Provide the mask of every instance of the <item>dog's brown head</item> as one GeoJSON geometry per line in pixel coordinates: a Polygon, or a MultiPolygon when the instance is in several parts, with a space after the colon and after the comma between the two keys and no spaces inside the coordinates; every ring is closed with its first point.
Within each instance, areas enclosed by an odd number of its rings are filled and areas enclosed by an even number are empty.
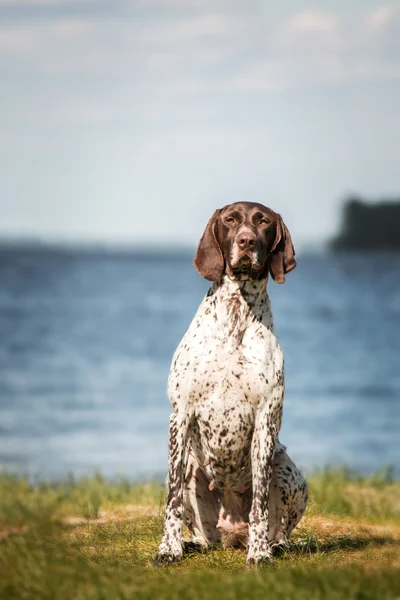
{"type": "Polygon", "coordinates": [[[199,244],[194,260],[194,265],[199,274],[211,281],[219,281],[225,272],[230,278],[245,279],[261,279],[266,278],[269,272],[276,283],[284,283],[286,274],[296,267],[295,254],[290,234],[280,215],[261,204],[249,202],[239,202],[228,205],[221,209],[216,210],[207,225],[199,244]]]}

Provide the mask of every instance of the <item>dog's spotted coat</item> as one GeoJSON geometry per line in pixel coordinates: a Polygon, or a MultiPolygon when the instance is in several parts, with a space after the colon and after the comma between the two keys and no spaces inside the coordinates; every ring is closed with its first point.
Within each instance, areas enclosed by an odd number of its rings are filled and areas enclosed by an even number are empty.
{"type": "Polygon", "coordinates": [[[199,251],[210,233],[205,231],[194,263],[199,271],[214,282],[174,355],[169,377],[168,392],[173,411],[170,421],[168,492],[162,540],[154,564],[180,561],[183,552],[182,525],[186,523],[193,536],[193,542],[205,546],[222,542],[226,546],[247,542],[247,562],[252,565],[271,559],[273,546],[287,543],[290,533],[304,515],[307,499],[306,482],[277,439],[281,425],[284,391],[284,364],[282,351],[274,332],[270,303],[266,290],[268,270],[276,280],[292,268],[282,262],[283,274],[271,268],[273,251],[283,251],[282,238],[289,235],[282,222],[276,223],[275,232],[269,233],[258,214],[276,215],[270,209],[250,203],[226,206],[207,226],[212,229],[206,256],[213,253],[213,238],[219,247],[221,238],[230,236],[216,222],[238,207],[234,231],[228,216],[224,226],[233,231],[228,248],[220,251],[223,262],[217,281],[214,269],[211,277],[199,259],[199,251]]]}

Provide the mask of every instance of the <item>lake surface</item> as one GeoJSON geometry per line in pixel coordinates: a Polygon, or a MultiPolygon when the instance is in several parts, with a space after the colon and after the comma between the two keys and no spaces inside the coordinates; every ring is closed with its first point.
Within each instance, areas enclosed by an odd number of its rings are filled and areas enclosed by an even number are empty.
{"type": "MultiPolygon", "coordinates": [[[[167,462],[167,436],[170,408],[166,395],[166,383],[171,357],[209,285],[193,270],[191,252],[155,254],[7,247],[0,248],[0,467],[50,478],[91,473],[98,468],[108,476],[148,477],[165,473],[167,462]]],[[[400,255],[335,255],[299,256],[297,269],[288,275],[285,286],[268,282],[276,330],[286,357],[286,394],[281,438],[295,462],[307,471],[329,464],[343,464],[367,473],[391,463],[399,476],[400,398],[400,255]]]]}

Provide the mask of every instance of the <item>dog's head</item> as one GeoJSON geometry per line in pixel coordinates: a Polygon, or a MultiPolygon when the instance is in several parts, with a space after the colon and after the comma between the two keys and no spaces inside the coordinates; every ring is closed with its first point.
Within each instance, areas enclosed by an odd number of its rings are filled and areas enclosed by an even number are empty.
{"type": "Polygon", "coordinates": [[[219,281],[225,272],[231,279],[261,279],[266,278],[269,272],[276,283],[284,283],[286,274],[296,267],[295,254],[290,234],[280,215],[261,204],[249,202],[237,202],[215,211],[208,223],[199,244],[194,260],[194,265],[199,274],[211,281],[219,281]]]}

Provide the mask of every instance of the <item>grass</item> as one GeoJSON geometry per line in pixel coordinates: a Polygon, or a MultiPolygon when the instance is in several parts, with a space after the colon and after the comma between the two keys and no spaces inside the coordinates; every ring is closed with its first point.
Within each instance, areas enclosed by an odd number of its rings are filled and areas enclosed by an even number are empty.
{"type": "Polygon", "coordinates": [[[164,489],[159,483],[136,484],[126,480],[109,483],[98,474],[89,479],[71,480],[55,484],[38,482],[32,486],[25,478],[4,473],[0,478],[0,599],[86,599],[145,599],[256,599],[260,598],[308,600],[326,599],[371,600],[400,599],[400,482],[393,481],[390,471],[382,471],[367,479],[343,469],[322,471],[309,477],[310,501],[306,516],[294,533],[292,547],[271,565],[258,570],[245,567],[245,551],[219,549],[201,554],[188,554],[180,565],[155,570],[151,563],[161,536],[164,489]]]}

